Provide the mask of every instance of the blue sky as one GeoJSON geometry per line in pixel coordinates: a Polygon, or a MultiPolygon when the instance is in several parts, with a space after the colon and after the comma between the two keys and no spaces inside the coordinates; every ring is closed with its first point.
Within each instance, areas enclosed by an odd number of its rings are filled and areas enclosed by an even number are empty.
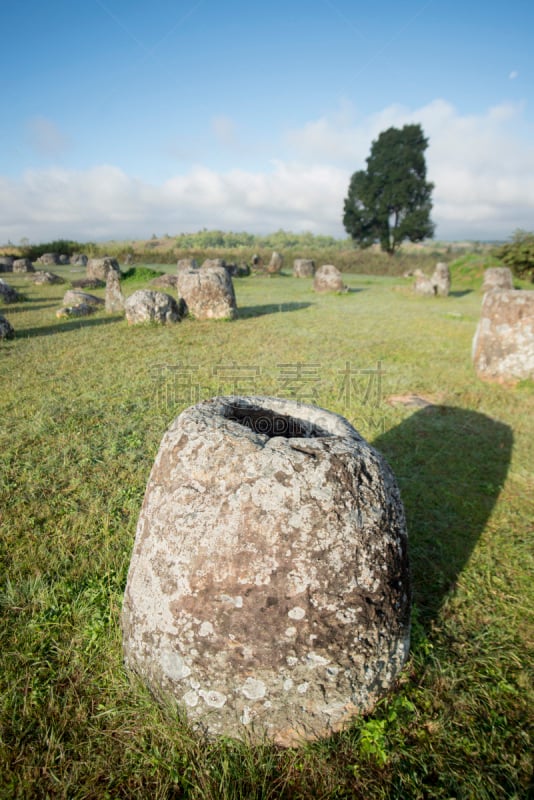
{"type": "Polygon", "coordinates": [[[378,0],[374,3],[343,0],[292,0],[255,3],[236,0],[23,0],[1,4],[0,86],[4,112],[0,138],[0,241],[43,241],[61,236],[83,240],[136,238],[214,228],[268,232],[280,228],[343,236],[342,206],[352,172],[365,166],[372,141],[386,128],[420,121],[430,142],[427,154],[428,175],[435,182],[433,215],[439,239],[505,239],[516,227],[534,228],[534,50],[531,45],[534,5],[530,0],[462,0],[378,0]]]}

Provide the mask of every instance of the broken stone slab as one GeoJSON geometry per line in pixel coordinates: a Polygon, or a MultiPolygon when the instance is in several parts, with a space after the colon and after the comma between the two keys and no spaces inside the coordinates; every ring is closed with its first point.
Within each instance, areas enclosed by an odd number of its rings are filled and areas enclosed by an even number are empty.
{"type": "Polygon", "coordinates": [[[481,378],[503,382],[534,378],[534,291],[510,290],[489,291],[484,295],[480,318],[473,341],[472,356],[477,374],[481,378]]]}
{"type": "Polygon", "coordinates": [[[38,270],[33,273],[28,275],[28,279],[32,281],[33,283],[38,285],[47,284],[62,284],[66,282],[64,278],[48,271],[38,270]]]}
{"type": "Polygon", "coordinates": [[[72,306],[77,306],[83,304],[94,306],[96,307],[104,305],[104,300],[89,293],[75,289],[70,289],[65,292],[63,299],[63,304],[65,307],[72,306]]]}
{"type": "Polygon", "coordinates": [[[67,318],[75,318],[88,316],[94,313],[98,307],[92,304],[81,302],[72,306],[64,306],[56,311],[56,316],[58,319],[67,318]]]}
{"type": "Polygon", "coordinates": [[[99,279],[93,278],[82,278],[80,279],[71,280],[70,282],[73,289],[82,289],[80,290],[102,288],[106,286],[105,282],[99,279]]]}
{"type": "Polygon", "coordinates": [[[369,711],[393,684],[406,659],[409,646],[410,590],[405,516],[397,484],[388,464],[343,417],[316,407],[270,397],[217,397],[187,409],[175,419],[163,438],[146,489],[129,570],[122,615],[125,664],[141,676],[157,697],[172,696],[186,711],[190,720],[209,734],[258,739],[265,735],[284,747],[328,735],[347,726],[354,715],[369,711]]]}

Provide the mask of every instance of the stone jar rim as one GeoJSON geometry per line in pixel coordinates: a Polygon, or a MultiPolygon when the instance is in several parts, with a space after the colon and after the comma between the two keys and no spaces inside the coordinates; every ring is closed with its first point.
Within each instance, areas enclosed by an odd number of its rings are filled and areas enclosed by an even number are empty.
{"type": "Polygon", "coordinates": [[[355,441],[363,441],[361,437],[349,422],[342,416],[319,407],[293,400],[266,396],[255,396],[228,395],[213,397],[187,409],[179,415],[175,422],[183,425],[188,419],[194,424],[202,423],[209,429],[223,428],[239,436],[255,440],[262,443],[274,438],[295,439],[317,439],[332,438],[355,441]]]}

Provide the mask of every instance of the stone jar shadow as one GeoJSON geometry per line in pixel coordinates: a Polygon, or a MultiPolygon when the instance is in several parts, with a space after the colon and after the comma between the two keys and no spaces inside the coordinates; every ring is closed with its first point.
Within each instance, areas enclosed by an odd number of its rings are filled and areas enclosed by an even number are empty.
{"type": "Polygon", "coordinates": [[[457,579],[472,552],[497,500],[508,471],[513,445],[513,435],[509,426],[478,412],[447,406],[431,406],[416,412],[390,431],[376,438],[373,443],[385,456],[394,468],[405,508],[409,533],[409,550],[413,584],[413,597],[421,621],[428,631],[445,598],[454,589],[457,579]]]}

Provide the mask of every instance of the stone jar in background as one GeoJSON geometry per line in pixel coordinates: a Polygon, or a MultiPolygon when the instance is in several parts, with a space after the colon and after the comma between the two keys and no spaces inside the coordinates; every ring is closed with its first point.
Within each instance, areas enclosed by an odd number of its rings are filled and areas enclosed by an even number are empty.
{"type": "Polygon", "coordinates": [[[185,312],[185,307],[182,301],[178,302],[171,296],[165,293],[154,290],[137,290],[125,300],[124,305],[125,316],[128,324],[141,324],[149,322],[153,322],[162,324],[180,322],[185,312]]]}
{"type": "Polygon", "coordinates": [[[218,397],[189,408],[176,418],[163,439],[147,485],[128,576],[122,615],[125,664],[143,678],[157,697],[173,696],[187,712],[189,719],[211,734],[257,739],[265,735],[285,747],[328,735],[344,727],[355,714],[368,711],[393,684],[406,659],[409,646],[410,589],[405,518],[397,484],[389,465],[344,418],[316,407],[271,397],[218,397]]]}
{"type": "Polygon", "coordinates": [[[346,292],[347,288],[343,281],[342,273],[333,265],[329,264],[325,265],[322,265],[315,273],[313,288],[315,292],[346,292]]]}
{"type": "Polygon", "coordinates": [[[315,273],[315,262],[310,259],[304,259],[300,258],[298,259],[294,259],[293,266],[293,276],[295,277],[302,278],[313,277],[315,273]]]}
{"type": "Polygon", "coordinates": [[[21,258],[13,261],[13,272],[18,273],[34,273],[35,271],[30,259],[26,258],[21,258]]]}
{"type": "Polygon", "coordinates": [[[480,318],[472,344],[472,356],[477,374],[480,378],[502,382],[515,381],[523,379],[534,379],[534,291],[495,289],[484,294],[480,318]]]}
{"type": "Polygon", "coordinates": [[[279,252],[273,251],[271,258],[267,267],[267,272],[270,274],[278,274],[281,272],[283,265],[283,257],[279,252]]]}
{"type": "Polygon", "coordinates": [[[93,258],[89,259],[86,266],[87,270],[86,274],[88,278],[95,278],[106,282],[108,272],[111,270],[115,271],[120,277],[121,273],[120,267],[118,261],[115,259],[107,256],[100,258],[93,258]]]}
{"type": "Polygon", "coordinates": [[[451,273],[448,264],[442,262],[438,262],[434,270],[431,280],[433,286],[434,292],[437,296],[446,297],[449,295],[451,288],[451,273]]]}
{"type": "Polygon", "coordinates": [[[200,269],[193,268],[187,269],[178,269],[177,276],[177,290],[179,295],[185,303],[189,313],[197,319],[234,319],[237,312],[236,299],[232,279],[229,273],[223,265],[223,261],[219,259],[205,261],[200,269]]]}
{"type": "Polygon", "coordinates": [[[107,313],[116,313],[124,311],[125,302],[125,298],[122,293],[120,281],[120,273],[117,273],[115,270],[111,269],[107,271],[106,280],[105,309],[107,313]]]}
{"type": "Polygon", "coordinates": [[[483,292],[492,291],[509,290],[513,290],[513,276],[511,270],[507,267],[494,267],[485,269],[482,290],[483,292]]]}

